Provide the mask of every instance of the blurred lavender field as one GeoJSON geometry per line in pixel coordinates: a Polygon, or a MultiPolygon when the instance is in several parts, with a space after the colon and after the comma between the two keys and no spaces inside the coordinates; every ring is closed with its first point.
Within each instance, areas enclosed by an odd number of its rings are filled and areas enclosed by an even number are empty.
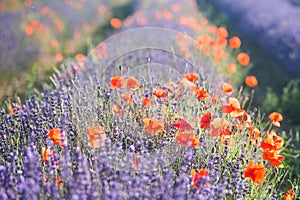
{"type": "Polygon", "coordinates": [[[268,0],[262,1],[256,0],[246,1],[224,0],[212,1],[216,8],[227,14],[231,21],[236,27],[238,29],[243,32],[249,41],[261,46],[263,50],[272,54],[276,61],[282,64],[282,67],[293,73],[300,75],[300,23],[299,19],[300,15],[300,9],[299,5],[295,4],[296,1],[280,0],[268,0]]]}
{"type": "Polygon", "coordinates": [[[105,30],[109,32],[109,20],[116,15],[118,17],[122,19],[132,12],[133,8],[132,2],[128,0],[119,1],[73,0],[30,1],[32,0],[21,1],[17,0],[5,1],[0,2],[0,67],[1,73],[0,78],[0,82],[2,86],[0,92],[0,99],[4,99],[7,96],[14,98],[15,93],[24,97],[28,92],[33,90],[32,85],[41,88],[41,82],[47,81],[49,77],[64,59],[69,59],[80,53],[87,53],[96,44],[103,40],[106,36],[105,30]],[[124,12],[120,13],[121,8],[124,12]]]}

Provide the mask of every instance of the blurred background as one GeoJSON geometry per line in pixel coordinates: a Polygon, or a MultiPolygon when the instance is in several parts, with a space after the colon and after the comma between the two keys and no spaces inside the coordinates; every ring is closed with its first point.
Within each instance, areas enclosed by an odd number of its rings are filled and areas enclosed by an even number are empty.
{"type": "MultiPolygon", "coordinates": [[[[3,107],[8,100],[15,101],[19,98],[23,99],[41,89],[50,81],[49,77],[58,69],[65,60],[78,58],[82,55],[86,55],[98,44],[122,26],[122,21],[132,16],[138,17],[141,11],[148,13],[161,9],[160,4],[166,1],[157,1],[157,5],[149,4],[149,1],[126,0],[116,0],[112,1],[96,0],[1,0],[0,5],[0,97],[3,107]]],[[[300,0],[246,0],[242,1],[232,0],[191,0],[192,4],[181,4],[192,7],[186,9],[192,14],[197,9],[211,24],[226,27],[230,36],[238,35],[242,41],[241,51],[247,52],[251,57],[252,66],[247,73],[257,77],[259,84],[254,90],[253,108],[267,114],[274,111],[282,113],[284,117],[282,128],[290,148],[285,152],[297,158],[299,152],[300,108],[300,20],[300,0]]],[[[298,161],[294,159],[289,161],[299,172],[299,156],[298,161]]],[[[144,18],[139,18],[136,23],[145,24],[144,18]]],[[[163,16],[168,19],[168,10],[163,10],[163,16]]],[[[180,12],[179,7],[171,7],[174,12],[180,12]]],[[[173,5],[182,1],[168,1],[173,5]]]]}

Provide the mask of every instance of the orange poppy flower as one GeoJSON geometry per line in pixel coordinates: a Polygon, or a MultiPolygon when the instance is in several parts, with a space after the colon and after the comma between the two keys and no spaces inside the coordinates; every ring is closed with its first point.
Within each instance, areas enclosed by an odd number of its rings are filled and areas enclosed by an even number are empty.
{"type": "Polygon", "coordinates": [[[121,76],[115,76],[113,77],[112,77],[110,82],[111,84],[110,88],[113,89],[120,88],[124,87],[125,81],[125,79],[121,76]]]}
{"type": "Polygon", "coordinates": [[[158,98],[163,98],[167,97],[167,94],[165,90],[160,88],[158,88],[153,91],[153,95],[154,95],[158,98]]]}
{"type": "Polygon", "coordinates": [[[208,113],[203,114],[200,120],[200,127],[203,128],[208,129],[210,127],[211,117],[211,112],[206,112],[208,113]]]}
{"type": "Polygon", "coordinates": [[[173,19],[173,14],[167,10],[164,10],[163,13],[162,13],[165,19],[169,20],[173,19]]]}
{"type": "Polygon", "coordinates": [[[218,38],[217,41],[218,46],[221,47],[225,47],[227,44],[227,40],[224,38],[218,38]]]}
{"type": "Polygon", "coordinates": [[[198,180],[206,176],[208,176],[209,172],[209,171],[204,169],[200,169],[199,173],[197,173],[195,169],[192,169],[191,172],[191,176],[193,177],[192,182],[191,184],[193,188],[195,188],[197,184],[198,180]]]}
{"type": "Polygon", "coordinates": [[[34,31],[32,27],[30,26],[26,26],[25,31],[26,35],[30,36],[31,35],[32,35],[34,31]]]}
{"type": "Polygon", "coordinates": [[[47,149],[44,147],[42,147],[42,157],[44,162],[47,162],[50,155],[52,158],[54,158],[54,154],[53,150],[49,149],[47,149]]]}
{"type": "Polygon", "coordinates": [[[8,110],[10,115],[14,115],[14,111],[15,111],[13,107],[14,106],[16,108],[21,110],[22,108],[22,106],[21,105],[17,103],[13,103],[13,105],[8,106],[8,110]]]}
{"type": "Polygon", "coordinates": [[[40,9],[40,13],[41,15],[45,15],[49,13],[49,8],[46,6],[40,9]]]}
{"type": "Polygon", "coordinates": [[[184,77],[191,82],[195,82],[198,77],[199,76],[195,73],[188,73],[184,74],[184,77]]]}
{"type": "Polygon", "coordinates": [[[65,138],[64,134],[60,128],[54,128],[48,131],[48,135],[52,141],[56,144],[57,144],[62,148],[64,148],[63,142],[65,139],[65,138]]]}
{"type": "Polygon", "coordinates": [[[130,88],[132,90],[137,90],[139,88],[139,84],[138,80],[134,79],[136,78],[130,77],[126,79],[126,83],[129,89],[130,88]]]}
{"type": "Polygon", "coordinates": [[[150,98],[149,97],[145,97],[143,100],[143,106],[147,107],[151,107],[152,103],[150,98]]]}
{"type": "Polygon", "coordinates": [[[228,34],[227,30],[223,27],[219,27],[217,30],[217,36],[220,38],[227,38],[228,36],[228,34]]]}
{"type": "Polygon", "coordinates": [[[235,73],[236,71],[236,64],[232,62],[228,64],[227,67],[227,71],[230,73],[235,73]]]}
{"type": "Polygon", "coordinates": [[[139,153],[136,153],[135,155],[135,159],[134,164],[135,168],[138,168],[139,162],[139,158],[138,160],[139,153]]]}
{"type": "Polygon", "coordinates": [[[229,93],[233,92],[233,87],[229,84],[225,82],[223,82],[219,85],[221,89],[223,92],[229,93]]]}
{"type": "Polygon", "coordinates": [[[197,41],[197,44],[201,46],[203,46],[210,43],[212,39],[209,35],[205,34],[206,35],[199,36],[196,41],[197,41]]]}
{"type": "Polygon", "coordinates": [[[284,167],[280,160],[284,160],[285,158],[284,156],[280,155],[279,156],[279,151],[277,150],[271,150],[269,151],[264,151],[262,156],[264,160],[268,160],[269,161],[271,166],[273,166],[284,167]]]}
{"type": "Polygon", "coordinates": [[[208,45],[212,48],[215,48],[217,44],[215,40],[213,39],[211,39],[208,44],[210,44],[208,45]]]}
{"type": "Polygon", "coordinates": [[[58,41],[54,38],[52,39],[51,39],[50,43],[52,47],[57,47],[58,45],[58,41]]]}
{"type": "Polygon", "coordinates": [[[249,130],[250,135],[249,136],[252,143],[256,144],[260,144],[262,141],[262,137],[260,136],[261,134],[258,128],[257,128],[253,126],[251,126],[249,130]]]}
{"type": "Polygon", "coordinates": [[[116,29],[119,29],[122,25],[122,21],[120,19],[116,18],[112,18],[110,21],[111,26],[116,29]]]}
{"type": "Polygon", "coordinates": [[[235,98],[234,97],[230,97],[229,99],[229,103],[227,105],[223,106],[222,107],[222,112],[225,113],[231,113],[229,114],[233,117],[237,117],[240,116],[244,114],[244,112],[241,108],[240,110],[240,105],[239,101],[235,98]]]}
{"type": "Polygon", "coordinates": [[[175,138],[178,142],[179,145],[190,146],[194,147],[198,145],[199,143],[199,141],[197,137],[196,139],[196,135],[191,133],[185,133],[178,131],[175,136],[175,138]]]}
{"type": "MultiPolygon", "coordinates": [[[[192,82],[185,77],[183,79],[182,77],[179,81],[179,89],[177,90],[182,90],[183,88],[181,87],[184,87],[189,88],[191,92],[196,92],[196,91],[198,88],[195,83],[192,82]]],[[[190,76],[189,78],[191,78],[190,76]]]]}
{"type": "Polygon", "coordinates": [[[44,27],[42,23],[38,23],[35,27],[37,31],[42,31],[44,27]]]}
{"type": "Polygon", "coordinates": [[[254,183],[258,185],[262,182],[265,177],[266,173],[266,171],[265,167],[261,164],[257,164],[255,165],[253,160],[250,160],[248,165],[245,171],[244,172],[244,178],[250,178],[254,183]]]}
{"type": "Polygon", "coordinates": [[[164,129],[164,122],[161,120],[160,120],[153,118],[144,118],[143,121],[145,128],[146,126],[145,132],[148,133],[153,133],[151,134],[156,135],[158,133],[162,132],[164,129]]]}
{"type": "Polygon", "coordinates": [[[206,100],[204,99],[210,98],[210,96],[204,88],[198,88],[198,90],[197,88],[195,92],[197,96],[197,99],[202,100],[206,100]]]}
{"type": "Polygon", "coordinates": [[[237,59],[240,64],[244,66],[247,66],[250,62],[250,58],[248,54],[244,52],[242,52],[238,54],[237,59]]]}
{"type": "Polygon", "coordinates": [[[63,61],[64,58],[62,53],[59,52],[55,54],[55,58],[57,62],[59,62],[63,61]]]}
{"type": "Polygon", "coordinates": [[[284,200],[293,200],[295,196],[295,193],[293,192],[293,188],[290,188],[283,196],[284,200]]]}
{"type": "Polygon", "coordinates": [[[60,176],[58,174],[56,177],[56,186],[58,186],[58,187],[62,188],[63,184],[60,176]]]}
{"type": "Polygon", "coordinates": [[[241,44],[241,41],[239,37],[235,36],[231,37],[233,38],[230,38],[229,42],[229,46],[232,48],[236,48],[236,49],[240,48],[241,44]]]}
{"type": "Polygon", "coordinates": [[[194,130],[194,129],[188,122],[181,118],[179,118],[179,122],[177,123],[172,124],[172,126],[177,127],[175,128],[179,128],[179,132],[188,131],[194,130]]]}
{"type": "Polygon", "coordinates": [[[133,103],[134,101],[132,93],[127,91],[128,92],[124,92],[122,95],[122,100],[127,103],[133,103]]]}
{"type": "Polygon", "coordinates": [[[273,112],[269,114],[268,118],[272,120],[274,122],[272,122],[274,126],[279,127],[280,127],[280,121],[284,120],[283,119],[283,117],[280,113],[276,112],[273,112]]]}
{"type": "Polygon", "coordinates": [[[79,54],[75,54],[77,55],[75,56],[77,61],[81,64],[83,64],[85,59],[86,59],[86,56],[84,54],[78,53],[79,54]]]}
{"type": "Polygon", "coordinates": [[[218,136],[222,137],[224,135],[230,135],[230,129],[229,131],[228,126],[229,124],[227,120],[219,118],[217,118],[213,120],[212,124],[212,128],[210,136],[212,137],[216,137],[218,136]]]}
{"type": "Polygon", "coordinates": [[[105,144],[106,137],[106,133],[104,132],[102,127],[100,126],[93,126],[89,127],[86,133],[88,138],[88,145],[91,147],[95,148],[99,148],[105,144]]]}
{"type": "Polygon", "coordinates": [[[176,12],[180,11],[181,7],[179,4],[173,4],[171,7],[174,12],[176,12]]]}
{"type": "Polygon", "coordinates": [[[246,85],[253,88],[257,86],[258,84],[258,82],[255,76],[247,76],[245,79],[245,81],[246,85]]]}
{"type": "Polygon", "coordinates": [[[120,104],[116,104],[112,106],[112,111],[115,115],[119,115],[122,114],[122,110],[120,104]]]}
{"type": "Polygon", "coordinates": [[[260,148],[264,149],[265,151],[274,150],[279,150],[283,147],[284,141],[284,139],[276,134],[273,130],[266,132],[266,137],[265,141],[262,141],[260,148]]]}
{"type": "Polygon", "coordinates": [[[237,116],[237,119],[239,123],[239,125],[242,125],[244,127],[250,127],[252,123],[250,115],[248,114],[243,110],[240,112],[244,112],[242,113],[244,114],[237,116]]]}

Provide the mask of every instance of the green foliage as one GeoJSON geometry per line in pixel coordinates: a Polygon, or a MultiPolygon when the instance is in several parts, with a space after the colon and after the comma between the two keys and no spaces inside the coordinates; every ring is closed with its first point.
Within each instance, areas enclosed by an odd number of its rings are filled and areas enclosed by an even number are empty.
{"type": "Polygon", "coordinates": [[[267,88],[266,97],[263,103],[263,107],[266,111],[271,112],[273,109],[278,107],[279,103],[279,98],[276,94],[272,89],[272,88],[269,87],[267,88]]]}
{"type": "Polygon", "coordinates": [[[290,123],[295,124],[299,123],[300,121],[300,115],[299,117],[300,107],[299,105],[300,101],[300,94],[299,85],[300,79],[295,79],[297,80],[292,80],[288,83],[286,87],[283,88],[283,93],[281,97],[281,104],[280,106],[284,115],[289,119],[290,123]]]}
{"type": "Polygon", "coordinates": [[[287,133],[286,132],[282,132],[282,135],[285,141],[285,147],[283,151],[283,155],[287,158],[286,159],[285,163],[289,165],[289,168],[292,173],[290,173],[290,179],[295,178],[300,179],[300,174],[298,173],[300,170],[300,145],[299,132],[294,133],[291,131],[287,133]]]}
{"type": "Polygon", "coordinates": [[[39,67],[35,65],[31,71],[28,75],[27,80],[27,87],[29,91],[29,92],[33,92],[35,88],[36,80],[37,82],[37,77],[39,69],[39,67]]]}
{"type": "Polygon", "coordinates": [[[285,121],[294,126],[299,124],[300,122],[300,114],[299,116],[300,108],[299,104],[300,100],[300,86],[299,88],[300,79],[296,79],[289,81],[287,85],[283,88],[282,93],[279,95],[274,92],[270,87],[267,88],[266,97],[263,103],[263,107],[264,111],[268,113],[273,111],[277,111],[282,113],[285,119],[285,121]]]}

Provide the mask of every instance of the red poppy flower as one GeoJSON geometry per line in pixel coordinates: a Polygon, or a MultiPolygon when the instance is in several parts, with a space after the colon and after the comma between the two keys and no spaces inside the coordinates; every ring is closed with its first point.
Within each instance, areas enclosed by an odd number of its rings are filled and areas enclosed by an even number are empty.
{"type": "Polygon", "coordinates": [[[61,129],[59,128],[54,128],[48,131],[48,135],[52,141],[56,144],[57,144],[62,148],[64,148],[63,142],[65,139],[65,137],[61,129]]]}
{"type": "Polygon", "coordinates": [[[155,89],[153,92],[153,96],[154,95],[158,98],[163,98],[167,97],[167,95],[166,91],[160,88],[157,88],[159,89],[155,89]]]}
{"type": "Polygon", "coordinates": [[[139,154],[140,153],[136,153],[135,155],[135,159],[134,164],[135,168],[138,168],[139,162],[139,158],[138,160],[139,154]]]}
{"type": "Polygon", "coordinates": [[[238,100],[236,98],[230,97],[229,100],[228,104],[224,106],[222,106],[222,112],[225,113],[231,113],[229,114],[233,117],[237,117],[240,116],[244,114],[244,111],[240,109],[240,104],[238,100]]]}
{"type": "Polygon", "coordinates": [[[114,76],[113,78],[112,76],[110,83],[111,81],[111,87],[109,88],[113,89],[120,88],[124,87],[125,83],[125,79],[121,76],[114,76]]]}
{"type": "Polygon", "coordinates": [[[295,193],[293,192],[293,188],[290,188],[283,196],[284,200],[293,200],[295,196],[295,193]]]}
{"type": "Polygon", "coordinates": [[[49,149],[46,149],[44,146],[42,149],[42,157],[44,162],[47,162],[49,157],[52,156],[50,157],[54,158],[54,154],[53,150],[49,149]]]}
{"type": "Polygon", "coordinates": [[[203,114],[200,120],[200,127],[203,128],[208,129],[210,127],[211,117],[211,112],[206,112],[208,113],[203,114]]]}
{"type": "Polygon", "coordinates": [[[255,165],[253,160],[250,160],[250,161],[245,171],[244,172],[244,178],[249,178],[257,185],[261,183],[265,177],[266,173],[266,171],[265,167],[261,164],[257,164],[255,165]]]}
{"type": "Polygon", "coordinates": [[[198,77],[199,76],[195,73],[188,73],[184,74],[184,77],[191,82],[195,82],[198,77]]]}
{"type": "Polygon", "coordinates": [[[210,98],[210,96],[205,89],[201,88],[198,88],[195,92],[197,96],[197,97],[199,100],[203,100],[209,98],[210,98]]]}
{"type": "Polygon", "coordinates": [[[267,151],[264,151],[263,155],[262,155],[264,160],[265,160],[269,161],[271,166],[274,166],[283,167],[283,163],[282,165],[281,160],[284,160],[285,158],[284,156],[280,155],[279,156],[279,151],[277,150],[271,150],[267,151]]]}
{"type": "Polygon", "coordinates": [[[150,98],[149,97],[145,97],[143,100],[143,106],[147,107],[151,107],[152,103],[150,98]]]}
{"type": "Polygon", "coordinates": [[[199,169],[201,170],[197,173],[195,169],[192,169],[191,172],[191,176],[193,177],[192,182],[191,184],[193,188],[195,188],[197,184],[198,180],[206,176],[208,176],[209,172],[210,171],[203,169],[199,169]]]}
{"type": "Polygon", "coordinates": [[[175,126],[173,127],[179,128],[179,130],[180,132],[194,130],[194,129],[188,122],[181,118],[179,118],[179,122],[177,123],[172,124],[172,126],[175,126]]]}
{"type": "Polygon", "coordinates": [[[276,134],[273,130],[271,131],[266,132],[266,138],[264,142],[263,140],[260,146],[260,148],[264,149],[265,151],[274,150],[280,150],[282,147],[284,143],[284,139],[276,134]]]}

